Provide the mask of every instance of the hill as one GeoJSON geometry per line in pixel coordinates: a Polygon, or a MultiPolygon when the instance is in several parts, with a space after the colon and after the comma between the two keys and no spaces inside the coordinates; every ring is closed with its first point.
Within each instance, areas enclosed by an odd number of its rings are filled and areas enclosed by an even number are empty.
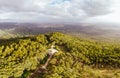
{"type": "Polygon", "coordinates": [[[32,36],[20,38],[15,38],[11,39],[3,40],[0,41],[0,78],[25,78],[32,74],[37,68],[38,67],[45,63],[47,58],[47,50],[51,47],[49,46],[53,45],[57,46],[55,47],[59,52],[55,54],[51,60],[50,61],[47,68],[47,73],[39,74],[40,75],[36,78],[119,78],[120,76],[120,69],[119,71],[120,65],[120,44],[118,43],[115,44],[98,42],[93,40],[89,40],[81,38],[79,38],[65,34],[57,32],[53,33],[45,34],[41,34],[36,36],[32,36]]]}
{"type": "Polygon", "coordinates": [[[120,29],[119,25],[113,24],[105,24],[107,23],[103,24],[99,23],[95,24],[85,23],[8,23],[4,22],[6,23],[0,23],[0,31],[1,29],[4,33],[3,35],[1,32],[0,36],[0,40],[2,38],[12,38],[24,36],[35,35],[47,33],[52,32],[60,32],[69,34],[74,35],[79,37],[83,36],[81,37],[89,38],[102,41],[111,41],[109,40],[119,41],[120,37],[117,35],[120,35],[120,29]]]}

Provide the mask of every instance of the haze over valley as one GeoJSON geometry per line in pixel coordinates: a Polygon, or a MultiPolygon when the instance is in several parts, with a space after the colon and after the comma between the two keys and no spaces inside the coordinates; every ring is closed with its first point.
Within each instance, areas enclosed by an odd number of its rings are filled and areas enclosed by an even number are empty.
{"type": "Polygon", "coordinates": [[[95,24],[87,23],[72,23],[74,24],[68,23],[41,23],[43,24],[37,23],[0,23],[0,29],[1,35],[0,33],[0,38],[8,38],[12,37],[11,38],[23,36],[36,35],[40,34],[40,33],[44,34],[42,33],[55,32],[61,32],[74,35],[76,36],[95,39],[104,39],[102,40],[109,39],[107,40],[111,39],[115,39],[119,40],[120,36],[119,38],[120,32],[120,28],[119,24],[107,23],[93,23],[95,24]]]}
{"type": "Polygon", "coordinates": [[[0,78],[120,78],[120,0],[0,0],[0,78]]]}

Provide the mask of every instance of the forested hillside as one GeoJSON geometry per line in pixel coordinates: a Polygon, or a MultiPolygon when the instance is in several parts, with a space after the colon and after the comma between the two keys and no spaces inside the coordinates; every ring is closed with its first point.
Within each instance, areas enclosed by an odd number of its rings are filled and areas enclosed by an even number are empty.
{"type": "Polygon", "coordinates": [[[35,78],[120,78],[120,69],[119,71],[120,65],[120,44],[118,43],[114,44],[98,42],[96,41],[79,38],[64,34],[57,32],[53,33],[45,34],[39,34],[41,35],[27,37],[10,39],[6,40],[1,40],[0,43],[0,78],[26,78],[34,72],[37,68],[38,67],[46,62],[47,56],[47,51],[50,47],[51,45],[55,45],[55,47],[59,52],[55,54],[48,64],[47,71],[46,73],[41,74],[40,73],[38,77],[35,78]]]}

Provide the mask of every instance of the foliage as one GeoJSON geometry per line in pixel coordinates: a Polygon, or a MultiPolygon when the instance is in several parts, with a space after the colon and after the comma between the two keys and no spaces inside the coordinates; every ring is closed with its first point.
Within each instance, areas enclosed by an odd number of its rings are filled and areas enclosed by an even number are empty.
{"type": "MultiPolygon", "coordinates": [[[[103,43],[90,40],[86,40],[81,38],[78,38],[64,34],[57,32],[54,33],[46,34],[45,35],[41,34],[37,36],[26,38],[19,39],[15,40],[15,39],[8,41],[10,40],[6,40],[9,42],[2,42],[0,45],[0,78],[6,78],[11,77],[15,78],[19,77],[24,78],[31,73],[32,70],[34,70],[40,65],[44,63],[48,57],[46,56],[47,54],[47,50],[52,44],[56,45],[56,49],[60,51],[54,55],[54,56],[49,63],[48,68],[47,66],[48,73],[40,75],[39,77],[42,78],[76,78],[85,77],[84,73],[88,74],[88,70],[86,70],[86,68],[93,71],[91,67],[91,69],[87,67],[87,65],[100,68],[107,67],[113,67],[120,68],[120,46],[119,44],[115,44],[103,43]]],[[[92,73],[93,76],[93,74],[90,70],[89,75],[92,73]]]]}

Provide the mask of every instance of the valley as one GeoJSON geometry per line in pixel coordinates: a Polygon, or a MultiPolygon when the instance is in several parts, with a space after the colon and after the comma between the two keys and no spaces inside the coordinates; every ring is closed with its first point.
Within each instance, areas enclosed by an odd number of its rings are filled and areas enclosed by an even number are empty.
{"type": "Polygon", "coordinates": [[[6,37],[10,38],[10,37],[12,38],[24,36],[36,35],[41,34],[52,32],[59,32],[66,33],[71,35],[75,35],[75,36],[87,38],[103,41],[112,41],[110,40],[117,41],[115,40],[119,41],[120,30],[119,25],[111,24],[94,24],[80,23],[76,24],[66,23],[61,24],[59,23],[42,23],[44,24],[36,23],[0,23],[0,29],[1,35],[0,33],[0,38],[8,38],[6,37]]]}

